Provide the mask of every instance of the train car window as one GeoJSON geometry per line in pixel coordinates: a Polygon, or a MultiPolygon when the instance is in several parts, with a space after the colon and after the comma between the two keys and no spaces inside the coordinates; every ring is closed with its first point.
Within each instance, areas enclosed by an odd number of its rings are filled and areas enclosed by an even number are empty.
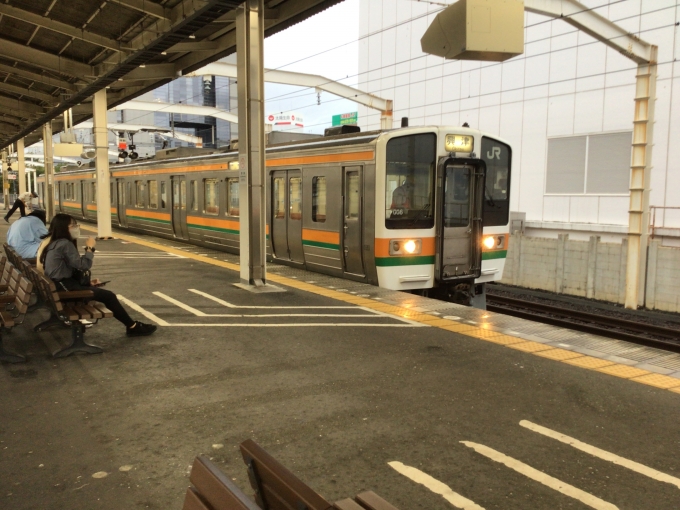
{"type": "Polygon", "coordinates": [[[167,208],[166,207],[167,196],[166,183],[165,181],[161,181],[160,189],[161,207],[163,209],[167,208]]]}
{"type": "Polygon", "coordinates": [[[346,181],[346,210],[345,214],[347,218],[359,218],[360,198],[360,185],[359,172],[351,171],[353,172],[347,172],[346,181]]]}
{"type": "Polygon", "coordinates": [[[92,182],[91,184],[90,182],[90,190],[91,194],[90,201],[91,203],[96,204],[97,202],[97,184],[96,182],[92,182]]]}
{"type": "Polygon", "coordinates": [[[312,220],[315,222],[320,222],[322,223],[326,221],[327,193],[326,182],[326,176],[315,176],[312,180],[312,220]]]}
{"type": "Polygon", "coordinates": [[[500,226],[509,224],[510,200],[511,156],[511,148],[507,145],[488,137],[482,137],[481,156],[486,165],[485,194],[483,213],[483,226],[500,226]]]}
{"type": "Polygon", "coordinates": [[[289,180],[289,190],[290,218],[294,220],[302,220],[302,181],[301,177],[291,177],[289,180]]]}
{"type": "Polygon", "coordinates": [[[58,183],[54,186],[53,191],[54,189],[54,199],[55,203],[58,203],[59,201],[59,185],[58,183]]]}
{"type": "Polygon", "coordinates": [[[238,179],[229,179],[228,184],[229,202],[229,206],[228,215],[238,217],[240,213],[239,206],[239,183],[238,179]]]}
{"type": "Polygon", "coordinates": [[[273,202],[274,218],[280,219],[285,218],[286,211],[285,202],[285,178],[279,177],[274,179],[273,186],[273,202]]]}
{"type": "Polygon", "coordinates": [[[144,181],[135,181],[135,192],[136,190],[135,199],[135,206],[138,208],[144,208],[144,181]]]}
{"type": "Polygon", "coordinates": [[[147,181],[148,187],[148,207],[151,209],[158,209],[158,182],[154,180],[155,181],[147,181]]]}
{"type": "Polygon", "coordinates": [[[190,210],[193,211],[198,211],[198,181],[192,179],[191,184],[191,203],[190,210]]]}
{"type": "Polygon", "coordinates": [[[111,205],[113,205],[115,204],[114,197],[114,185],[112,182],[110,185],[110,195],[111,205]]]}
{"type": "Polygon", "coordinates": [[[470,201],[469,193],[470,187],[470,172],[468,168],[448,166],[445,173],[444,192],[444,211],[443,215],[444,227],[450,228],[457,227],[465,227],[469,225],[470,201]]]}
{"type": "Polygon", "coordinates": [[[206,179],[204,182],[204,192],[205,214],[214,215],[219,215],[219,179],[206,179]]]}
{"type": "Polygon", "coordinates": [[[386,210],[385,215],[386,229],[396,229],[432,228],[434,224],[434,205],[433,194],[435,178],[436,158],[436,135],[432,133],[423,133],[394,138],[388,141],[386,149],[386,169],[385,196],[386,210]]]}
{"type": "Polygon", "coordinates": [[[186,191],[186,182],[183,178],[180,182],[180,186],[179,190],[180,196],[180,210],[186,211],[187,192],[186,191]]]}

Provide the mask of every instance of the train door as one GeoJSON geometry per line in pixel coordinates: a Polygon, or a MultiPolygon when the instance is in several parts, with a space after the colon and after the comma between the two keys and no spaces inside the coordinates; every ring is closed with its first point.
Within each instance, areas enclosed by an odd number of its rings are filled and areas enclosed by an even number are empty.
{"type": "Polygon", "coordinates": [[[482,199],[485,167],[483,163],[473,164],[467,161],[448,158],[440,164],[438,182],[441,208],[440,215],[441,216],[439,237],[440,241],[440,265],[437,269],[442,281],[461,279],[467,279],[480,276],[481,266],[482,199]]]}
{"type": "Polygon", "coordinates": [[[81,188],[81,213],[83,218],[85,218],[87,214],[87,202],[89,202],[87,194],[87,189],[88,183],[84,182],[86,181],[82,181],[80,182],[81,188]]]}
{"type": "Polygon", "coordinates": [[[172,221],[174,236],[181,239],[188,239],[187,216],[186,204],[187,202],[187,193],[186,180],[185,176],[171,176],[172,196],[172,221]]]}
{"type": "Polygon", "coordinates": [[[300,170],[292,170],[290,171],[277,171],[272,173],[272,212],[270,237],[274,256],[279,259],[288,260],[303,263],[304,259],[302,244],[302,179],[300,170]]]}
{"type": "Polygon", "coordinates": [[[126,207],[127,194],[126,192],[125,179],[117,179],[116,181],[117,189],[116,195],[117,201],[117,212],[119,225],[124,228],[127,228],[126,207]]]}
{"type": "Polygon", "coordinates": [[[344,272],[364,276],[362,253],[362,174],[361,167],[355,166],[353,167],[345,167],[343,173],[343,180],[344,184],[343,189],[343,219],[344,223],[343,230],[343,250],[344,272]]]}

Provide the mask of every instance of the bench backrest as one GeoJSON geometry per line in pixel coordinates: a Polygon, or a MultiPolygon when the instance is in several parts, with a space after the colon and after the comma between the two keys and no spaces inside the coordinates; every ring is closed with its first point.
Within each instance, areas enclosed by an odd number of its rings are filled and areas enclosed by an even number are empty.
{"type": "Polygon", "coordinates": [[[14,302],[15,308],[12,312],[15,324],[22,323],[29,306],[30,299],[33,289],[33,285],[31,281],[15,269],[17,276],[17,284],[15,292],[15,298],[14,302]]]}
{"type": "Polygon", "coordinates": [[[247,440],[240,445],[242,455],[247,467],[251,485],[255,492],[255,499],[261,510],[328,510],[333,508],[332,504],[327,501],[298,478],[252,440],[247,440]]]}
{"type": "Polygon", "coordinates": [[[3,247],[8,259],[13,265],[18,267],[22,259],[14,249],[6,243],[3,243],[3,247]]]}
{"type": "MultiPolygon", "coordinates": [[[[51,308],[56,313],[58,317],[62,318],[64,310],[63,304],[61,302],[54,282],[46,276],[41,274],[32,265],[26,270],[30,272],[33,282],[37,284],[36,292],[38,293],[42,301],[51,308]]],[[[68,318],[64,318],[64,320],[69,320],[68,318]]]]}
{"type": "Polygon", "coordinates": [[[249,498],[226,476],[205,455],[195,458],[189,479],[194,487],[189,487],[186,492],[183,510],[262,510],[249,498]]]}

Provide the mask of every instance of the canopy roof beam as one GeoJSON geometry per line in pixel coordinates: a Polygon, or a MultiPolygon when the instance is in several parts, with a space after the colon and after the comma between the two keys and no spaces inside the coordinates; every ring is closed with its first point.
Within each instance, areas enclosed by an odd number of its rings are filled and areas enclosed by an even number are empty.
{"type": "Polygon", "coordinates": [[[44,102],[51,106],[55,106],[59,102],[57,98],[48,94],[43,93],[36,91],[26,87],[22,87],[2,82],[0,82],[0,92],[4,91],[19,95],[33,98],[44,102]]]}
{"type": "Polygon", "coordinates": [[[4,64],[0,64],[0,71],[8,74],[12,74],[25,79],[36,82],[73,92],[76,92],[78,89],[77,85],[70,83],[66,81],[36,73],[16,67],[9,66],[4,64]]]}

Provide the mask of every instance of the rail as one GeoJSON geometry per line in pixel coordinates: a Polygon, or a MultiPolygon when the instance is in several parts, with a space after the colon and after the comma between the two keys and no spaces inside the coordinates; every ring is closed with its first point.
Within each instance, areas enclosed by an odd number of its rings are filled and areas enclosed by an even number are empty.
{"type": "Polygon", "coordinates": [[[656,214],[657,210],[663,210],[664,212],[667,210],[679,210],[680,212],[680,207],[656,206],[650,206],[650,214],[649,233],[651,238],[654,238],[658,229],[667,228],[672,228],[677,231],[680,236],[680,226],[676,227],[665,227],[665,214],[662,221],[662,225],[658,226],[656,223],[657,219],[656,214]]]}

